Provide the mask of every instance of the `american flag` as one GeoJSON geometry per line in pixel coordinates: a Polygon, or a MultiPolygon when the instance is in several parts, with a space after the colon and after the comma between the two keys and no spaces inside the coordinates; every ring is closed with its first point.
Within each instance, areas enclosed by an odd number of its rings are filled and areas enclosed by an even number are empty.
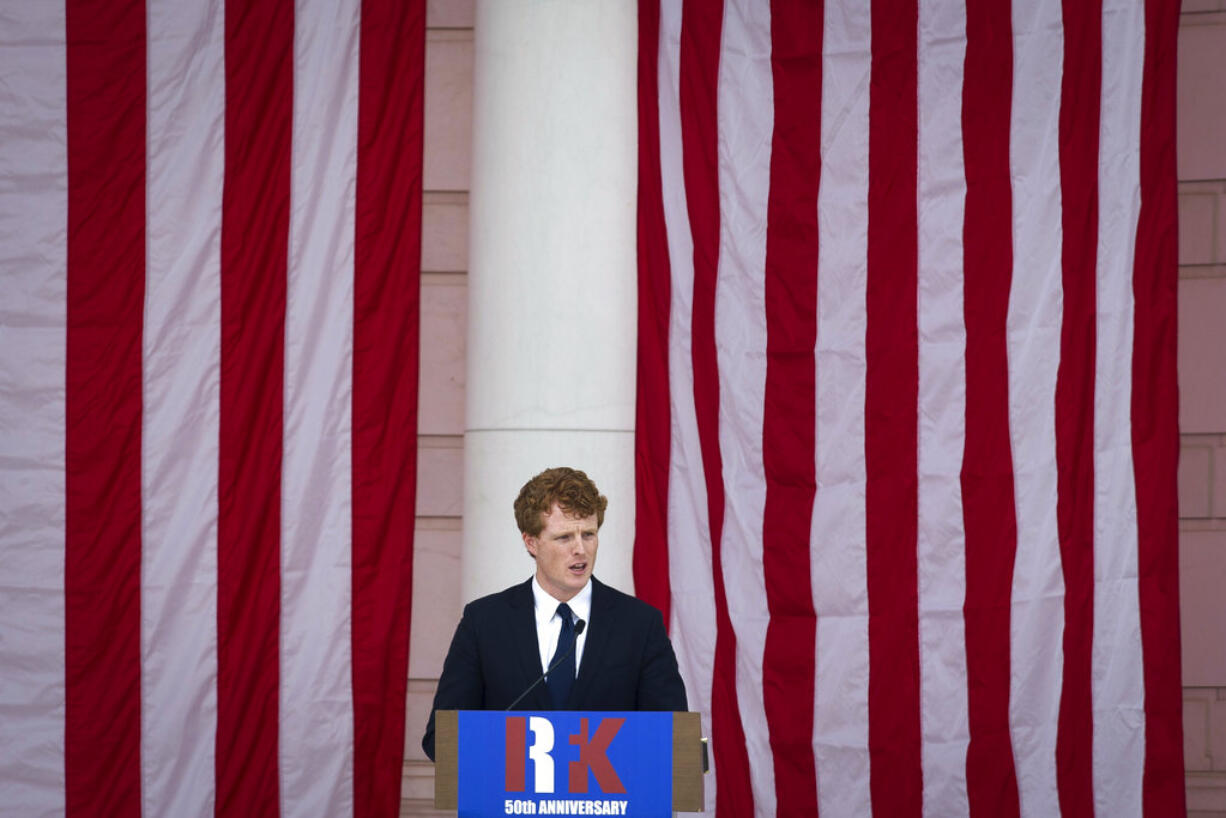
{"type": "Polygon", "coordinates": [[[0,13],[0,246],[3,260],[0,355],[0,815],[390,815],[398,810],[403,758],[414,502],[425,3],[419,0],[68,0],[6,3],[0,13]]]}
{"type": "Polygon", "coordinates": [[[643,0],[640,4],[639,338],[635,579],[638,594],[665,610],[693,706],[702,710],[714,755],[708,802],[720,816],[1168,816],[1184,814],[1177,564],[1176,224],[1173,96],[1178,0],[826,0],[643,0]]]}

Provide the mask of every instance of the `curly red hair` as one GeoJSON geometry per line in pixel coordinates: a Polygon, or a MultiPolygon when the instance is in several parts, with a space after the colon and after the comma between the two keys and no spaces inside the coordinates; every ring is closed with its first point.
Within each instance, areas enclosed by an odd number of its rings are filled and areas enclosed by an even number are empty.
{"type": "Polygon", "coordinates": [[[600,494],[594,482],[582,471],[567,467],[553,467],[545,470],[535,476],[522,487],[514,504],[515,518],[520,531],[531,536],[538,536],[544,528],[544,516],[549,513],[555,503],[568,516],[583,518],[596,515],[598,527],[602,525],[608,502],[606,497],[600,494]]]}

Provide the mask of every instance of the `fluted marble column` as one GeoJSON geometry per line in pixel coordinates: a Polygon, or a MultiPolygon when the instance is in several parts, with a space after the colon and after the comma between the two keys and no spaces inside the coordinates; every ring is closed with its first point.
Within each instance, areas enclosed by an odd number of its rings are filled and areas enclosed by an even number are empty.
{"type": "Polygon", "coordinates": [[[535,567],[521,545],[511,506],[520,485],[542,468],[569,464],[587,471],[610,500],[597,561],[597,576],[630,592],[634,510],[633,478],[636,306],[635,256],[637,4],[628,0],[478,0],[476,12],[466,409],[462,583],[465,602],[529,576],[535,567]]]}

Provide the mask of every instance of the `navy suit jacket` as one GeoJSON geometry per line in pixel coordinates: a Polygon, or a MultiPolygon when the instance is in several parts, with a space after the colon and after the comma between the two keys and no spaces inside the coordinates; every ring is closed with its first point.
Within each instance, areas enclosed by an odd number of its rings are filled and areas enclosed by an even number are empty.
{"type": "MultiPolygon", "coordinates": [[[[576,680],[565,709],[629,711],[643,710],[686,711],[687,701],[677,662],[659,611],[646,603],[593,579],[590,620],[576,680]]],[[[467,604],[446,657],[422,745],[428,757],[434,759],[434,710],[500,710],[508,708],[542,673],[530,580],[467,604]]],[[[542,681],[515,706],[517,710],[552,711],[547,687],[542,681]]]]}

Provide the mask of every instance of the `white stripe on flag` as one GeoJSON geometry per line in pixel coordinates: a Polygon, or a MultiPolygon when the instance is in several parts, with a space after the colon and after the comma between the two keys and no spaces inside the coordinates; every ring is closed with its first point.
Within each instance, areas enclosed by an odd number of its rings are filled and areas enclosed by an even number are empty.
{"type": "Polygon", "coordinates": [[[811,567],[814,605],[817,615],[814,744],[818,781],[819,814],[871,816],[868,739],[868,601],[867,597],[865,424],[868,150],[868,112],[871,57],[869,4],[826,4],[824,11],[821,176],[818,200],[818,332],[816,346],[816,488],[811,539],[811,567]]]}
{"type": "Polygon", "coordinates": [[[1132,270],[1140,202],[1139,177],[1140,112],[1145,40],[1144,3],[1107,0],[1103,8],[1102,91],[1099,156],[1099,210],[1097,256],[1097,359],[1095,372],[1094,625],[1091,680],[1093,708],[1093,775],[1096,812],[1101,816],[1141,815],[1145,741],[1144,685],[1139,612],[1137,510],[1131,442],[1133,324],[1132,270]]]}
{"type": "Polygon", "coordinates": [[[0,805],[18,815],[62,814],[65,808],[64,555],[65,533],[65,400],[67,269],[66,231],[67,203],[65,6],[61,3],[23,3],[6,9],[3,42],[6,64],[0,92],[0,252],[3,258],[3,299],[0,303],[0,429],[3,435],[3,467],[0,471],[0,646],[0,710],[3,714],[3,739],[0,743],[0,805]]]}
{"type": "Polygon", "coordinates": [[[295,7],[293,152],[287,292],[281,570],[281,669],[279,749],[282,809],[285,816],[343,816],[353,814],[353,709],[351,679],[351,440],[355,179],[356,175],[359,0],[299,0],[295,7]]]}
{"type": "MultiPolygon", "coordinates": [[[[707,497],[693,396],[691,317],[693,306],[693,244],[688,215],[682,160],[680,112],[680,58],[681,2],[661,2],[658,72],[660,155],[664,219],[666,224],[671,278],[669,341],[669,371],[671,423],[668,487],[668,529],[672,641],[687,688],[689,707],[706,715],[705,731],[712,730],[710,722],[716,634],[716,614],[707,497]],[[707,623],[708,627],[692,627],[690,623],[707,623]]],[[[715,805],[715,777],[719,773],[712,753],[710,774],[704,777],[704,802],[710,811],[715,805]]]]}
{"type": "Polygon", "coordinates": [[[141,674],[142,678],[141,729],[142,803],[146,814],[201,815],[214,811],[214,742],[217,719],[217,506],[220,354],[220,231],[224,149],[224,37],[221,1],[174,0],[150,5],[148,17],[147,273],[143,345],[141,674]]]}
{"type": "Polygon", "coordinates": [[[918,197],[923,204],[918,213],[919,404],[918,409],[918,561],[923,789],[923,814],[935,818],[951,818],[969,813],[966,772],[969,733],[966,646],[963,613],[966,592],[965,535],[963,520],[961,473],[965,437],[966,385],[966,332],[963,320],[963,228],[966,189],[961,124],[963,69],[966,47],[965,8],[952,4],[921,0],[919,8],[918,88],[919,100],[918,197]]]}
{"type": "Polygon", "coordinates": [[[769,6],[754,0],[726,0],[720,53],[717,108],[720,221],[720,250],[715,300],[716,342],[720,386],[719,437],[726,500],[721,551],[728,610],[737,637],[736,666],[737,696],[748,751],[756,815],[775,815],[775,788],[773,759],[763,700],[762,670],[768,614],[762,559],[763,509],[766,491],[763,457],[763,418],[766,371],[765,258],[773,111],[769,6]]]}
{"type": "Polygon", "coordinates": [[[1056,525],[1055,395],[1062,318],[1061,217],[1058,134],[1063,48],[1060,0],[1043,0],[1032,5],[1018,4],[1013,7],[1014,49],[1014,90],[1011,119],[1010,160],[1013,183],[1014,267],[1007,323],[1009,372],[1010,433],[1014,461],[1018,542],[1012,593],[1010,719],[1022,815],[1046,818],[1060,814],[1057,797],[1055,753],[1063,665],[1061,651],[1052,648],[1064,628],[1064,587],[1056,525]]]}

